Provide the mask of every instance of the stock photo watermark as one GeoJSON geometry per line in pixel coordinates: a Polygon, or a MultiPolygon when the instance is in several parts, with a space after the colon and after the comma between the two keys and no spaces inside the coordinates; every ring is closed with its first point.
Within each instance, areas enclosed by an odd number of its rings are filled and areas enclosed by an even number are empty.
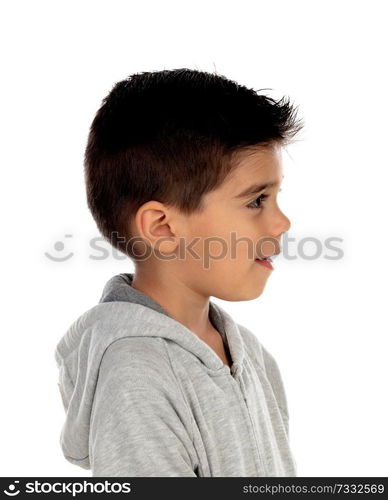
{"type": "MultiPolygon", "coordinates": [[[[284,234],[280,242],[277,238],[263,237],[256,241],[245,236],[240,236],[235,232],[231,232],[228,239],[218,236],[204,237],[196,237],[189,240],[183,237],[159,237],[152,243],[139,237],[135,237],[128,239],[114,231],[110,240],[101,236],[89,239],[89,248],[92,252],[87,257],[92,260],[104,260],[112,258],[116,260],[126,260],[130,254],[139,262],[147,260],[151,258],[159,260],[197,260],[202,262],[205,269],[209,269],[211,261],[228,260],[233,261],[252,260],[262,260],[268,257],[272,262],[280,253],[285,260],[341,260],[345,256],[342,248],[343,238],[333,236],[322,239],[312,236],[303,237],[298,240],[287,233],[284,234]]],[[[69,250],[69,239],[73,238],[74,234],[65,234],[63,240],[56,241],[53,246],[54,251],[44,252],[45,257],[54,262],[65,262],[75,257],[75,252],[69,250]]]]}

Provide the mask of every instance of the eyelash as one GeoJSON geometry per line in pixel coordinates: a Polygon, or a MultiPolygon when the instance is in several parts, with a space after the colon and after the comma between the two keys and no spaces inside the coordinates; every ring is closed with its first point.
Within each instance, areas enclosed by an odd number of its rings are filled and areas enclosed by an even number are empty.
{"type": "MultiPolygon", "coordinates": [[[[259,210],[257,209],[262,208],[264,200],[269,197],[269,195],[263,194],[253,200],[246,206],[251,209],[254,209],[259,210]],[[260,199],[261,199],[262,202],[260,206],[256,207],[254,207],[250,206],[250,205],[260,199]]],[[[279,192],[283,191],[281,190],[283,189],[279,189],[279,192]]]]}
{"type": "Polygon", "coordinates": [[[257,207],[253,206],[254,207],[250,206],[251,204],[256,202],[257,200],[261,199],[262,202],[267,198],[270,196],[268,195],[262,194],[254,200],[250,202],[247,206],[248,208],[253,209],[257,209],[262,208],[262,204],[261,205],[257,207]]]}

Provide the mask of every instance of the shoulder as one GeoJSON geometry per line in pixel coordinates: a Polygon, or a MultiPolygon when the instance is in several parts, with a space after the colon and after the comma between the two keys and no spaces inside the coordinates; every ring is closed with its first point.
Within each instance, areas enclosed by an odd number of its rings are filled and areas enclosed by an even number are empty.
{"type": "Polygon", "coordinates": [[[146,412],[156,412],[159,418],[171,418],[173,422],[178,417],[192,433],[192,417],[179,383],[173,370],[164,339],[156,337],[122,337],[109,345],[105,351],[100,365],[96,396],[98,400],[107,399],[104,404],[116,408],[120,413],[128,415],[134,411],[146,412]]]}
{"type": "Polygon", "coordinates": [[[127,386],[137,387],[142,386],[172,388],[176,386],[175,378],[165,344],[162,338],[156,337],[124,337],[115,340],[108,345],[102,357],[100,369],[101,375],[117,384],[123,382],[127,386]]]}

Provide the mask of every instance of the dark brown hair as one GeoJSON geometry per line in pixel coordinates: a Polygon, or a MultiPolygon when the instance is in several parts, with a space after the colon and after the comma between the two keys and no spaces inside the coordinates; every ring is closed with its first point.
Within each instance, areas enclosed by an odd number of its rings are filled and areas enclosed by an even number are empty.
{"type": "Polygon", "coordinates": [[[149,200],[155,200],[177,208],[187,215],[201,210],[203,195],[217,188],[233,168],[232,156],[248,146],[288,145],[304,124],[295,118],[296,110],[285,97],[277,101],[219,75],[197,70],[181,69],[137,73],[115,84],[103,101],[91,125],[85,153],[84,164],[88,206],[102,235],[117,249],[130,257],[135,258],[130,231],[130,222],[140,206],[149,200]]]}

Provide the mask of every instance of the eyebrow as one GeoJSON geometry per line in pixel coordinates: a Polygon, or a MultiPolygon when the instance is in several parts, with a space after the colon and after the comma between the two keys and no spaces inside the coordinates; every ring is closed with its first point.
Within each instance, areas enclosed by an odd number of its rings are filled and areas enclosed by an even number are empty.
{"type": "MultiPolygon", "coordinates": [[[[244,198],[248,196],[253,194],[258,193],[263,190],[266,189],[278,186],[280,183],[276,181],[277,182],[273,181],[274,182],[269,182],[262,184],[258,184],[252,185],[236,196],[234,197],[237,198],[244,198]]],[[[283,174],[282,179],[285,178],[283,174]]]]}

